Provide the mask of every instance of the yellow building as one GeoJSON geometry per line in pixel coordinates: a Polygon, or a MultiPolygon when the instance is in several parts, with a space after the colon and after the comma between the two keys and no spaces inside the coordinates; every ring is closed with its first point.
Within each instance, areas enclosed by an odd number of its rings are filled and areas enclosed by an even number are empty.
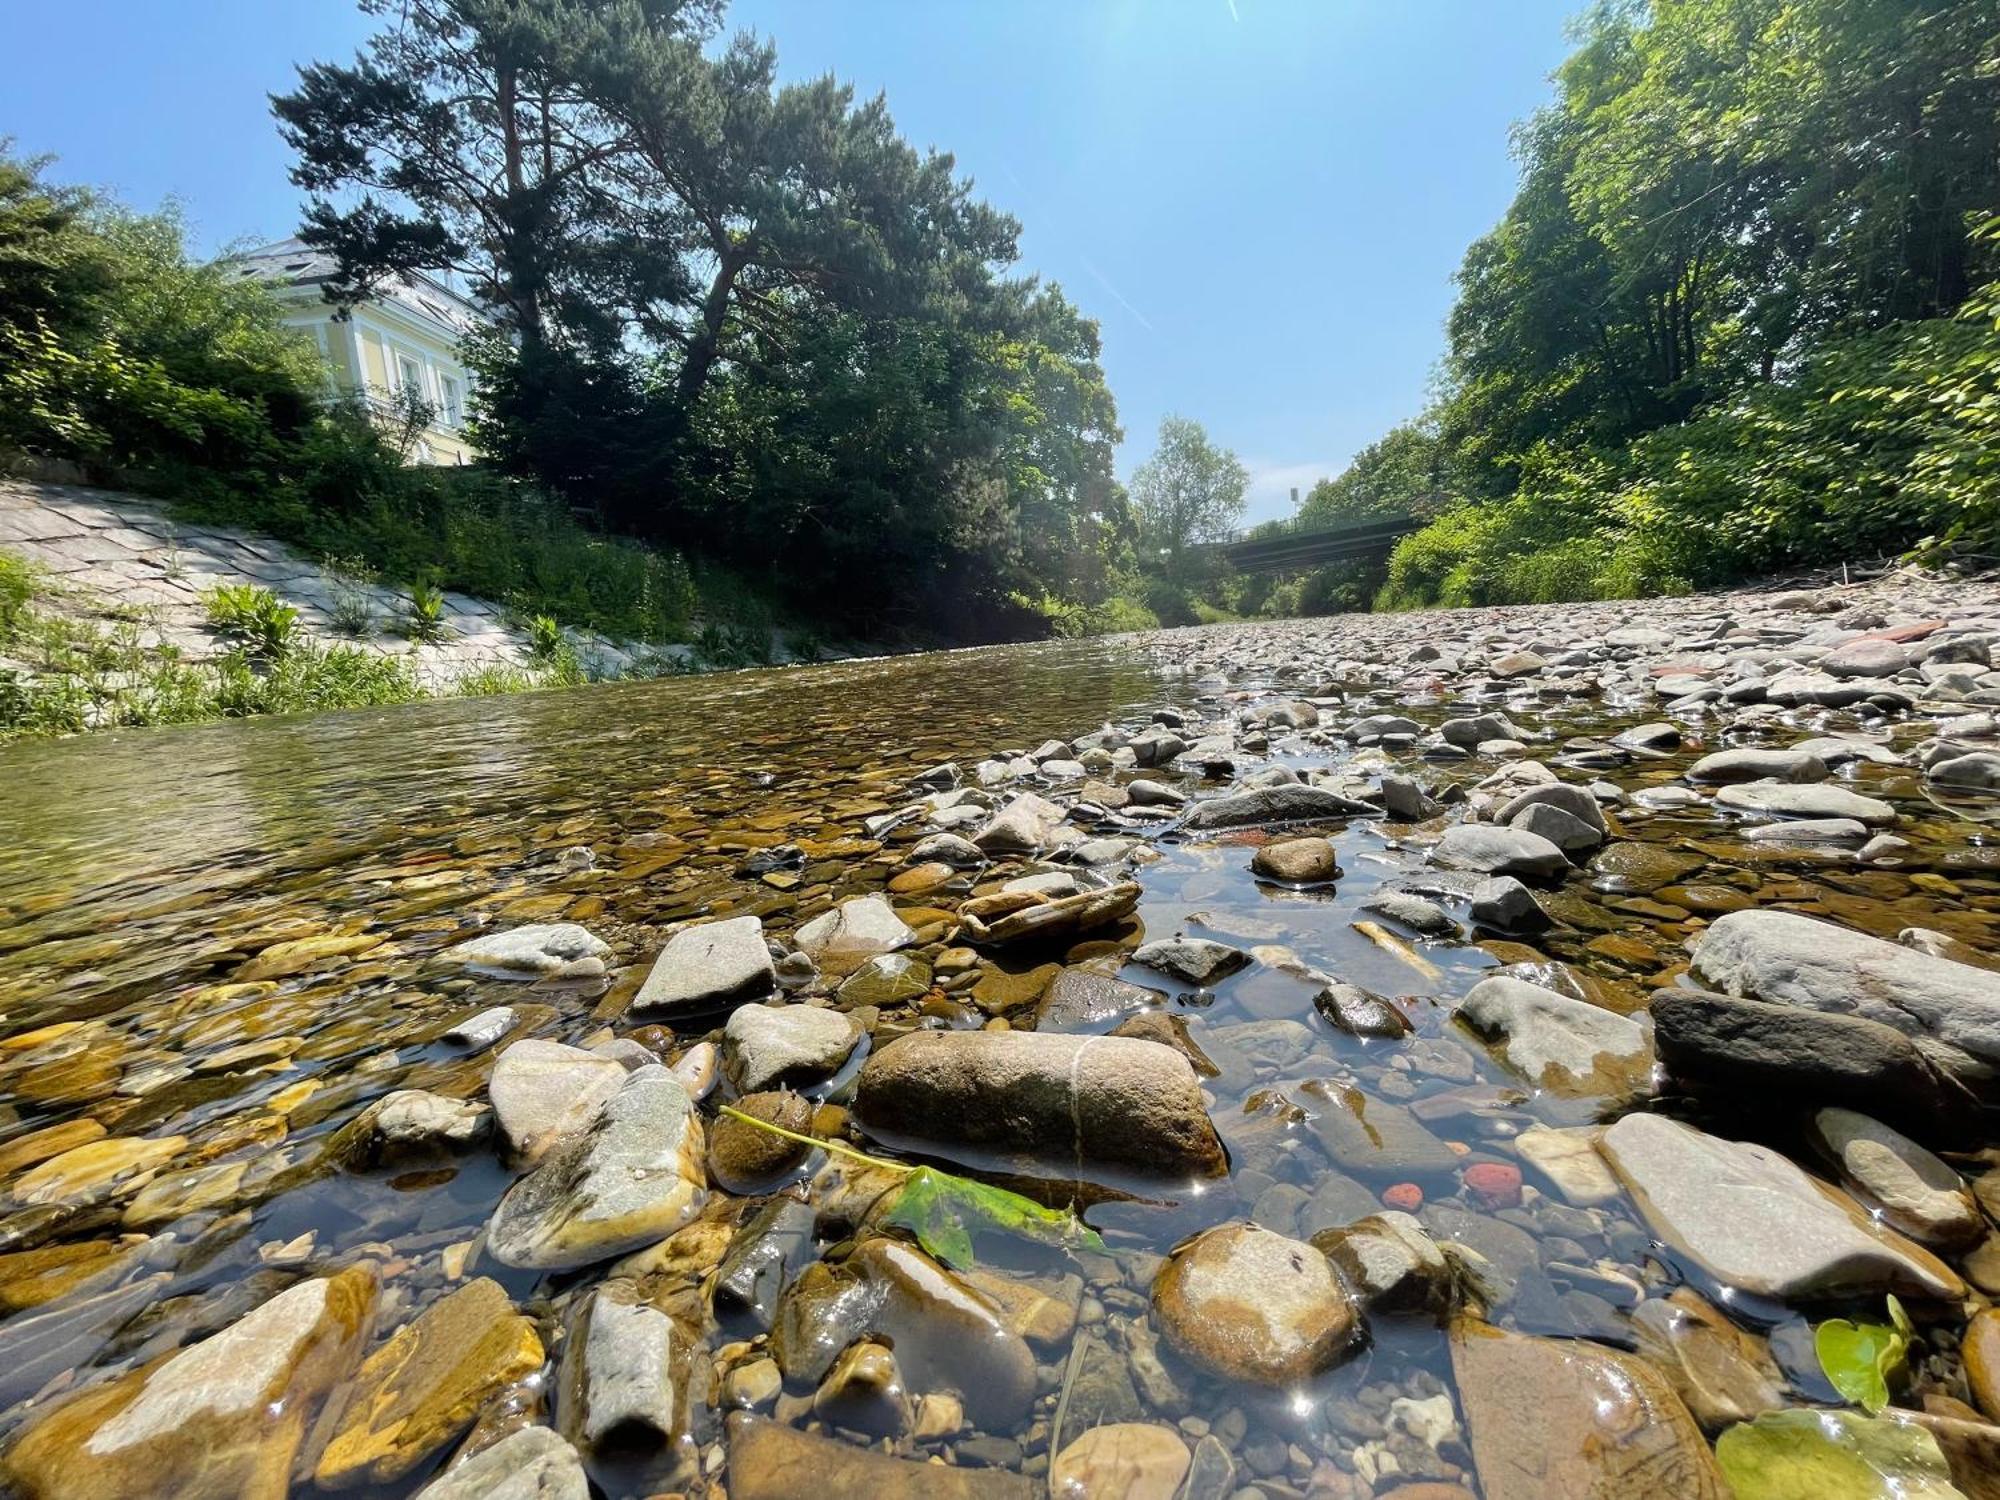
{"type": "Polygon", "coordinates": [[[473,303],[438,280],[422,274],[393,278],[342,318],[323,297],[321,289],[336,267],[331,256],[293,237],[231,259],[241,276],[265,281],[288,308],[284,322],[313,336],[328,362],[336,390],[360,393],[372,411],[387,418],[407,391],[416,393],[435,414],[432,424],[415,438],[410,456],[413,463],[464,464],[477,458],[463,430],[473,381],[459,350],[462,337],[487,326],[489,320],[473,303]]]}

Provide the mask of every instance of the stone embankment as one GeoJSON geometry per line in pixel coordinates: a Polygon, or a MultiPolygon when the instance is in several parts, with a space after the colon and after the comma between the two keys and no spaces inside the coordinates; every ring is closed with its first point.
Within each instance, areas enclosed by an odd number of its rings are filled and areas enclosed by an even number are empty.
{"type": "MultiPolygon", "coordinates": [[[[26,560],[55,582],[60,591],[41,605],[103,627],[135,624],[141,648],[173,647],[185,661],[199,663],[219,658],[229,646],[209,628],[202,594],[220,584],[266,587],[298,613],[298,627],[309,638],[406,658],[420,686],[443,695],[471,674],[501,667],[527,673],[536,667],[527,631],[491,601],[445,592],[440,640],[411,641],[396,628],[408,611],[408,594],[382,584],[345,577],[279,541],[226,527],[173,521],[157,504],[122,492],[0,478],[0,551],[26,560]],[[343,609],[366,615],[367,625],[350,631],[338,624],[343,609]]],[[[622,675],[632,662],[632,651],[604,638],[574,635],[571,640],[602,676],[622,675]]]]}
{"type": "MultiPolygon", "coordinates": [[[[35,1398],[3,1466],[25,1495],[255,1494],[429,1481],[423,1498],[607,1493],[1025,1500],[1030,1496],[1466,1500],[1804,1495],[1835,1471],[1859,1494],[1989,1495],[2000,1442],[2000,939],[2000,889],[1986,833],[2000,787],[2000,592],[1903,575],[1856,588],[1170,631],[1136,642],[1175,677],[1166,705],[920,774],[860,809],[858,831],[739,848],[735,894],[643,941],[596,921],[595,851],[565,851],[541,921],[475,930],[432,891],[359,934],[269,942],[232,976],[275,1016],[303,985],[450,975],[459,1010],[433,1039],[457,1064],[397,1057],[294,1111],[327,1122],[316,1163],[283,1169],[155,1128],[82,1117],[0,1139],[14,1214],[0,1294],[68,1320],[8,1361],[13,1399],[35,1398]],[[123,1339],[134,1360],[69,1374],[133,1318],[122,1298],[223,1239],[213,1220],[312,1184],[384,1172],[418,1203],[387,1243],[334,1229],[309,1265],[281,1244],[184,1348],[123,1339]],[[1815,1331],[1836,1314],[1882,1327],[1882,1402],[1822,1360],[1815,1331]],[[805,886],[841,895],[778,921],[763,898],[805,886]],[[951,1165],[977,1186],[910,1171],[894,1152],[951,1165]]],[[[60,1036],[6,1040],[12,1070],[60,1036]]]]}

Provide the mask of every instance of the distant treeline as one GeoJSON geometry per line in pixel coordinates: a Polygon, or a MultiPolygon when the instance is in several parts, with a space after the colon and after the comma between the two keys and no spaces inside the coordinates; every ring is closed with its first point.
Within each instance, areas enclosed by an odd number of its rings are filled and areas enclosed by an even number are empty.
{"type": "Polygon", "coordinates": [[[1579,46],[1556,74],[1556,99],[1515,131],[1521,187],[1501,223],[1466,253],[1434,404],[1313,489],[1293,524],[1306,529],[1398,513],[1433,517],[1373,575],[1332,572],[1290,584],[1303,608],[1544,601],[1687,590],[1774,568],[1904,549],[1926,538],[1992,549],[2000,526],[2000,8],[1985,0],[1662,0],[1600,5],[1578,22],[1579,46]]]}

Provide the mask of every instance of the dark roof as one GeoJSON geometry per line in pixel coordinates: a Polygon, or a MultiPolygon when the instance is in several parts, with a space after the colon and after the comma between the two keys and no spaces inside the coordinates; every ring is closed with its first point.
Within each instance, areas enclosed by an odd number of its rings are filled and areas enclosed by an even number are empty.
{"type": "MultiPolygon", "coordinates": [[[[331,278],[337,269],[334,256],[293,237],[231,256],[226,262],[243,278],[255,278],[272,284],[306,286],[321,284],[331,278]]],[[[489,325],[492,319],[473,301],[430,275],[419,272],[383,283],[370,300],[393,303],[461,332],[489,325]]]]}

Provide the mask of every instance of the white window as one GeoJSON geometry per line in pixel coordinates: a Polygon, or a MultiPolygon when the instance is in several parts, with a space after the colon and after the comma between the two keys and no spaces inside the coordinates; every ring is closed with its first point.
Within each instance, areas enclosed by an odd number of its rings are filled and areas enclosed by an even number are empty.
{"type": "Polygon", "coordinates": [[[420,396],[424,395],[421,367],[415,358],[399,351],[396,356],[399,390],[420,396]]]}
{"type": "Polygon", "coordinates": [[[463,418],[463,397],[460,379],[454,376],[441,374],[439,378],[441,391],[441,422],[447,428],[458,428],[463,418]]]}

